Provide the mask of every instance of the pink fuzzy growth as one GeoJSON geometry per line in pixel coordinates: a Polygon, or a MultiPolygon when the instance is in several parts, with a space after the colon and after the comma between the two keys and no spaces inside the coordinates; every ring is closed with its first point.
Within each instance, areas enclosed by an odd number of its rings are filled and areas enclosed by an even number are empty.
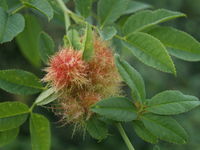
{"type": "Polygon", "coordinates": [[[67,123],[73,122],[77,122],[83,119],[84,114],[85,112],[84,113],[84,108],[75,100],[77,99],[69,98],[68,97],[68,101],[64,101],[60,103],[61,105],[62,108],[63,106],[63,112],[62,110],[61,116],[63,117],[62,120],[67,123]]]}
{"type": "MultiPolygon", "coordinates": [[[[112,96],[116,96],[121,95],[120,87],[121,85],[121,79],[118,72],[114,62],[114,56],[111,48],[106,43],[95,37],[94,46],[94,54],[91,60],[87,61],[82,60],[82,51],[78,51],[70,48],[62,49],[53,56],[50,60],[49,67],[45,69],[47,73],[43,79],[43,81],[47,82],[50,86],[55,88],[60,94],[58,101],[58,106],[62,108],[60,111],[55,111],[55,114],[61,116],[61,119],[64,124],[73,123],[80,123],[90,118],[93,113],[90,110],[90,106],[94,104],[102,99],[112,96]]],[[[54,109],[59,109],[58,107],[54,109]]]]}
{"type": "Polygon", "coordinates": [[[114,84],[117,83],[115,82],[119,83],[119,75],[115,66],[114,60],[114,56],[112,51],[105,43],[98,39],[94,43],[95,55],[93,59],[89,62],[89,69],[93,71],[89,71],[89,74],[93,84],[100,84],[106,86],[112,85],[113,86],[119,86],[114,84]]]}
{"type": "Polygon", "coordinates": [[[46,82],[50,82],[57,90],[61,89],[64,87],[68,87],[75,84],[79,86],[87,82],[86,75],[87,77],[86,70],[86,65],[84,61],[82,59],[82,53],[81,51],[77,51],[70,49],[63,49],[60,51],[56,53],[50,60],[50,66],[46,69],[45,70],[47,73],[43,80],[46,82]]]}
{"type": "Polygon", "coordinates": [[[82,93],[79,97],[79,98],[81,101],[80,102],[83,107],[84,108],[86,112],[90,112],[89,111],[90,106],[94,104],[100,100],[101,98],[101,96],[99,94],[90,92],[85,92],[87,93],[82,93]]]}

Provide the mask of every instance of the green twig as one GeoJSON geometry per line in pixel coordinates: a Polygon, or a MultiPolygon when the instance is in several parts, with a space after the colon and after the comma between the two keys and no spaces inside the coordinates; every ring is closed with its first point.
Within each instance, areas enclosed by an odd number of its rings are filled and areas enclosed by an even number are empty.
{"type": "Polygon", "coordinates": [[[22,6],[18,7],[10,13],[12,15],[16,13],[27,6],[23,5],[20,5],[22,6]]]}
{"type": "Polygon", "coordinates": [[[64,2],[62,1],[64,0],[56,0],[60,7],[63,12],[65,21],[65,26],[66,34],[70,25],[70,21],[69,14],[73,13],[66,7],[64,2]]]}
{"type": "Polygon", "coordinates": [[[116,33],[115,37],[121,40],[126,41],[126,38],[118,35],[116,33]]]}
{"type": "Polygon", "coordinates": [[[129,150],[135,150],[129,139],[124,130],[121,124],[119,123],[117,123],[116,126],[119,131],[119,132],[121,135],[129,150]]]}
{"type": "MultiPolygon", "coordinates": [[[[70,24],[69,22],[70,20],[69,21],[69,16],[76,22],[80,22],[85,24],[89,24],[89,23],[84,20],[84,18],[83,18],[80,16],[79,16],[71,11],[71,10],[68,9],[63,1],[64,0],[55,0],[57,1],[65,16],[65,21],[66,31],[67,33],[67,30],[70,24]]],[[[126,40],[125,37],[119,36],[120,35],[115,35],[115,37],[119,39],[124,41],[126,40]]],[[[92,26],[92,28],[98,31],[98,28],[95,26],[91,24],[90,25],[92,26]]]]}
{"type": "Polygon", "coordinates": [[[31,113],[36,105],[36,103],[33,103],[29,110],[30,110],[31,113]]]}
{"type": "Polygon", "coordinates": [[[62,1],[64,0],[56,0],[63,12],[65,12],[71,14],[72,12],[66,7],[64,2],[62,1]]]}
{"type": "Polygon", "coordinates": [[[56,0],[62,10],[64,14],[65,21],[66,31],[67,32],[70,25],[70,20],[69,16],[76,22],[80,22],[86,24],[87,22],[80,16],[79,16],[67,8],[64,2],[62,1],[64,0],[56,0]]]}

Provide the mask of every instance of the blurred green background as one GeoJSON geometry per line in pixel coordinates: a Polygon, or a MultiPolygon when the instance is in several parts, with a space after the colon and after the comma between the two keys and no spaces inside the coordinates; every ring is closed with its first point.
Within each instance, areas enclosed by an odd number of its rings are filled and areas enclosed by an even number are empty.
{"type": "MultiPolygon", "coordinates": [[[[130,58],[127,54],[124,55],[135,68],[141,73],[145,80],[146,88],[149,97],[161,91],[169,89],[177,89],[187,94],[196,95],[194,96],[200,97],[200,62],[190,63],[173,58],[177,68],[177,77],[164,73],[155,70],[142,64],[132,57],[130,58]]],[[[101,142],[91,139],[87,133],[84,137],[82,133],[77,133],[72,139],[72,133],[73,127],[69,126],[64,127],[60,127],[58,120],[51,111],[43,108],[37,108],[35,111],[46,115],[50,119],[52,127],[52,150],[127,150],[120,136],[115,128],[110,128],[110,134],[109,138],[101,142]]],[[[168,24],[187,32],[194,36],[196,39],[200,41],[200,0],[140,0],[146,3],[152,4],[156,8],[165,8],[186,13],[188,18],[183,18],[172,21],[168,24]]],[[[158,144],[162,150],[200,150],[200,109],[198,108],[190,112],[176,117],[189,133],[190,137],[189,143],[185,145],[177,145],[161,142],[158,144]]],[[[34,68],[24,57],[21,53],[18,46],[14,40],[11,42],[0,45],[0,69],[4,69],[19,68],[36,73],[40,77],[42,77],[42,73],[38,68],[34,68]]],[[[0,150],[31,150],[28,122],[21,127],[20,134],[14,142],[4,148],[0,148],[0,150]]],[[[43,26],[43,29],[51,35],[59,46],[62,42],[62,38],[64,31],[62,24],[51,22],[49,23],[41,17],[40,21],[43,26]]],[[[132,142],[135,146],[137,150],[153,150],[153,145],[144,142],[136,136],[131,123],[124,126],[132,142]]],[[[22,101],[30,105],[36,96],[26,97],[12,95],[4,91],[0,90],[0,101],[22,101]]],[[[122,50],[122,54],[125,54],[126,50],[122,50]]]]}

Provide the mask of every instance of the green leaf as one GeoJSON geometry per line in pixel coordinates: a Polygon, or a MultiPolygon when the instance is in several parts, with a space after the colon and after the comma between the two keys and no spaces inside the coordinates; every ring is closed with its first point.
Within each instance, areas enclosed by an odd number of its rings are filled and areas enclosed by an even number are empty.
{"type": "Polygon", "coordinates": [[[108,131],[107,127],[105,123],[97,119],[97,117],[92,117],[91,119],[86,122],[86,127],[89,134],[94,138],[98,140],[102,140],[106,138],[108,135],[108,131]]]}
{"type": "Polygon", "coordinates": [[[133,103],[128,99],[124,97],[113,97],[111,98],[105,99],[98,102],[93,106],[92,106],[91,110],[96,113],[105,117],[112,120],[119,121],[131,121],[137,118],[137,116],[135,108],[133,103]]]}
{"type": "Polygon", "coordinates": [[[53,41],[51,37],[46,33],[45,32],[41,32],[39,36],[38,46],[39,50],[40,56],[44,63],[47,63],[49,59],[50,56],[54,54],[55,51],[54,50],[55,46],[53,41]]]}
{"type": "Polygon", "coordinates": [[[53,88],[49,88],[51,89],[46,90],[40,94],[37,98],[35,102],[37,105],[45,105],[50,103],[57,99],[59,95],[56,93],[55,94],[55,90],[53,88]]]}
{"type": "Polygon", "coordinates": [[[113,38],[113,35],[114,37],[117,33],[117,29],[116,31],[115,27],[111,26],[107,26],[105,27],[101,30],[99,30],[100,35],[103,40],[109,40],[113,38]]]}
{"type": "Polygon", "coordinates": [[[8,130],[1,132],[0,133],[0,147],[2,147],[12,142],[17,136],[19,132],[19,128],[13,128],[15,129],[8,130]]]}
{"type": "Polygon", "coordinates": [[[178,58],[189,61],[200,61],[200,43],[190,35],[184,32],[171,27],[165,27],[157,26],[154,28],[151,29],[146,32],[159,39],[166,47],[170,48],[169,51],[170,54],[178,58]]]}
{"type": "Polygon", "coordinates": [[[38,47],[38,37],[41,31],[41,27],[38,21],[34,16],[30,15],[25,15],[26,24],[25,28],[23,32],[17,36],[17,42],[19,46],[21,51],[23,54],[30,62],[32,64],[36,67],[39,67],[41,63],[40,61],[40,57],[38,47]]]}
{"type": "Polygon", "coordinates": [[[1,0],[0,3],[0,7],[4,8],[3,9],[7,11],[8,10],[8,6],[6,2],[6,0],[1,0]]]}
{"type": "Polygon", "coordinates": [[[141,116],[142,122],[143,122],[145,127],[152,133],[156,136],[160,138],[162,140],[178,144],[184,144],[187,142],[188,136],[184,129],[178,124],[178,122],[170,117],[163,116],[159,116],[151,114],[148,114],[141,116]]]}
{"type": "Polygon", "coordinates": [[[123,42],[126,47],[131,50],[132,54],[134,55],[141,61],[145,64],[149,66],[153,67],[161,71],[171,73],[176,74],[176,70],[172,60],[163,44],[157,39],[152,36],[145,33],[139,32],[135,32],[130,36],[125,39],[125,42],[123,42]]]}
{"type": "Polygon", "coordinates": [[[3,40],[2,38],[1,43],[7,42],[12,40],[13,38],[24,30],[25,24],[24,17],[20,14],[15,14],[13,15],[8,17],[7,20],[4,32],[3,40]]]}
{"type": "Polygon", "coordinates": [[[83,60],[88,61],[91,59],[94,53],[93,40],[93,32],[91,26],[88,24],[87,23],[86,31],[84,39],[83,48],[83,60]]]}
{"type": "Polygon", "coordinates": [[[185,95],[178,91],[174,91],[170,90],[169,91],[165,91],[160,93],[156,95],[151,99],[148,102],[148,106],[146,110],[153,113],[157,114],[166,115],[171,115],[183,113],[188,111],[200,105],[200,102],[197,97],[192,96],[188,95],[185,95]]]}
{"type": "Polygon", "coordinates": [[[8,6],[8,10],[6,10],[10,13],[15,10],[19,7],[23,5],[22,4],[21,1],[17,0],[5,0],[8,6]]]}
{"type": "Polygon", "coordinates": [[[50,150],[51,136],[50,129],[50,125],[48,119],[41,115],[33,113],[30,118],[30,128],[31,140],[32,150],[50,150]]]}
{"type": "Polygon", "coordinates": [[[144,125],[141,121],[137,120],[138,121],[133,121],[133,126],[136,133],[140,138],[147,142],[154,144],[158,143],[158,141],[157,137],[153,135],[150,131],[146,129],[144,125]]]}
{"type": "Polygon", "coordinates": [[[11,69],[9,70],[0,70],[0,88],[8,92],[15,94],[25,95],[34,94],[39,92],[43,90],[42,84],[40,83],[38,78],[33,74],[32,73],[20,70],[11,69]]]}
{"type": "Polygon", "coordinates": [[[152,6],[148,4],[142,2],[136,1],[132,1],[130,0],[128,3],[128,5],[126,9],[123,14],[126,14],[124,15],[134,13],[141,10],[149,8],[153,7],[152,6]]]}
{"type": "Polygon", "coordinates": [[[112,24],[115,21],[121,16],[126,9],[127,8],[128,0],[100,0],[98,3],[98,13],[97,13],[99,18],[99,22],[101,26],[101,30],[104,26],[112,24]]]}
{"type": "MultiPolygon", "coordinates": [[[[64,27],[65,25],[65,18],[63,17],[65,17],[63,12],[61,8],[60,7],[60,6],[57,1],[53,0],[48,0],[48,1],[52,7],[54,11],[53,21],[52,19],[52,21],[64,27]]],[[[66,15],[67,17],[67,14],[66,15]]],[[[69,22],[68,23],[69,25],[69,22]]]]}
{"type": "Polygon", "coordinates": [[[165,22],[169,20],[174,19],[178,17],[181,17],[186,16],[182,13],[176,12],[163,9],[159,9],[154,11],[146,10],[142,11],[135,14],[129,17],[125,24],[124,23],[123,30],[124,34],[127,36],[131,35],[132,33],[137,31],[141,31],[152,26],[160,23],[165,22]]]}
{"type": "Polygon", "coordinates": [[[156,144],[153,148],[153,150],[161,150],[159,146],[157,145],[156,144]]]}
{"type": "Polygon", "coordinates": [[[6,24],[8,16],[7,17],[8,14],[3,10],[4,9],[0,7],[0,18],[1,22],[0,27],[0,40],[1,42],[4,35],[6,24]]]}
{"type": "Polygon", "coordinates": [[[39,11],[45,15],[47,16],[49,21],[53,18],[54,13],[53,9],[47,0],[27,0],[29,1],[24,1],[24,4],[28,7],[34,8],[35,9],[39,11]]]}
{"type": "Polygon", "coordinates": [[[145,99],[146,95],[145,91],[145,87],[144,82],[140,74],[130,65],[124,60],[120,59],[121,58],[117,55],[116,54],[115,59],[116,65],[121,76],[127,85],[131,88],[132,92],[134,95],[134,99],[136,100],[140,100],[140,101],[145,99]]]}
{"type": "Polygon", "coordinates": [[[0,28],[0,43],[8,42],[10,41],[21,32],[23,31],[25,24],[25,22],[23,16],[20,14],[8,15],[1,7],[0,10],[0,21],[1,19],[0,28]]]}
{"type": "Polygon", "coordinates": [[[88,18],[86,17],[90,16],[92,7],[93,0],[75,0],[76,9],[78,10],[83,17],[88,18]]]}
{"type": "Polygon", "coordinates": [[[81,41],[78,31],[74,29],[70,29],[67,33],[67,37],[69,41],[69,45],[71,46],[76,50],[80,50],[82,48],[81,41]]]}
{"type": "Polygon", "coordinates": [[[3,131],[12,129],[17,128],[25,122],[27,118],[29,112],[29,108],[25,104],[18,102],[2,102],[4,103],[0,103],[0,131],[3,131]]]}

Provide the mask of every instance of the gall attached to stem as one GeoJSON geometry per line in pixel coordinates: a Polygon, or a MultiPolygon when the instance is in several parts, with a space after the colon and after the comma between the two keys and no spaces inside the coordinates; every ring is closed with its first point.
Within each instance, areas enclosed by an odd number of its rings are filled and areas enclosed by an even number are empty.
{"type": "Polygon", "coordinates": [[[70,123],[79,124],[89,119],[93,113],[90,110],[90,106],[94,104],[102,99],[107,98],[113,96],[118,96],[122,94],[120,89],[121,85],[121,79],[114,62],[114,55],[112,49],[108,47],[108,44],[102,41],[98,38],[95,38],[94,43],[94,55],[91,60],[87,62],[82,59],[83,52],[80,50],[76,50],[72,48],[63,48],[50,58],[49,65],[45,70],[47,73],[43,79],[43,81],[48,83],[49,86],[54,88],[58,92],[60,96],[57,101],[58,107],[59,109],[54,108],[56,114],[60,116],[63,123],[66,124],[70,123]]]}

